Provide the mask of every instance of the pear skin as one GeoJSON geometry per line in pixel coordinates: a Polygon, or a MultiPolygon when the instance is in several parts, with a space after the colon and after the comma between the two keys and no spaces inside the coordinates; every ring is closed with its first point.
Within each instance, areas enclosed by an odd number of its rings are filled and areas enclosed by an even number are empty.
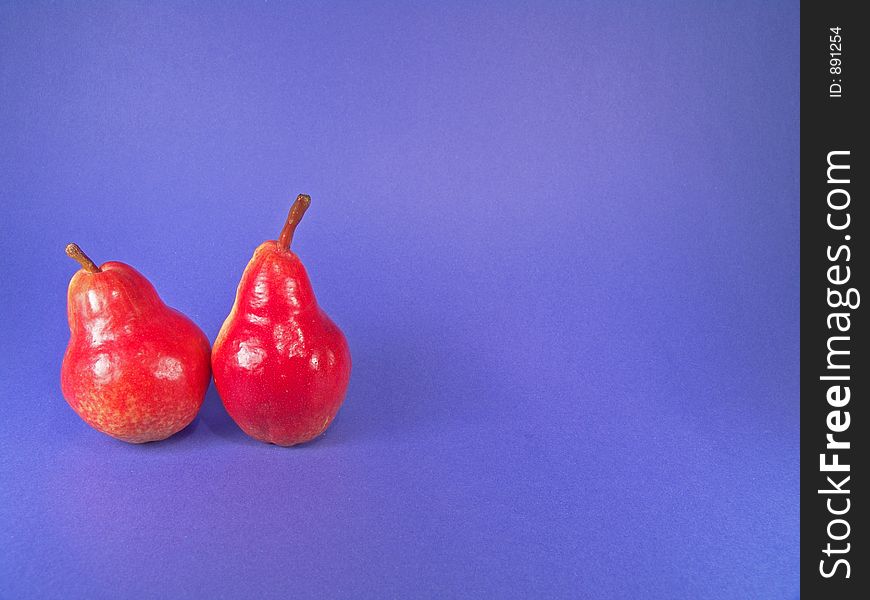
{"type": "Polygon", "coordinates": [[[300,195],[293,205],[278,240],[266,241],[257,248],[242,275],[233,306],[216,339],[212,355],[212,366],[217,390],[229,414],[244,432],[258,440],[282,446],[290,446],[310,441],[325,431],[335,417],[345,397],[351,371],[351,356],[345,336],[318,304],[306,271],[300,259],[290,248],[294,231],[311,201],[307,195],[300,195]]]}
{"type": "Polygon", "coordinates": [[[82,268],[73,275],[68,288],[68,318],[71,335],[61,368],[61,387],[65,399],[84,421],[94,428],[115,438],[132,443],[140,443],[165,439],[187,426],[195,417],[203,401],[210,379],[210,349],[207,337],[190,319],[163,303],[152,284],[134,268],[119,262],[108,262],[98,267],[74,244],[69,244],[67,253],[82,264],[82,268]]]}

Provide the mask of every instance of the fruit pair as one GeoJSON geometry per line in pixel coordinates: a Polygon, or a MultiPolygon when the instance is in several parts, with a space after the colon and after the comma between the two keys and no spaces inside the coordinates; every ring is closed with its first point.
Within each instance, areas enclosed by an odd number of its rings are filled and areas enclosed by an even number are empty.
{"type": "Polygon", "coordinates": [[[308,276],[298,256],[289,249],[296,228],[311,201],[307,195],[300,195],[293,205],[278,239],[260,244],[243,273],[232,309],[217,337],[212,352],[205,334],[187,317],[164,304],[149,281],[132,267],[119,262],[108,262],[98,267],[74,244],[67,245],[66,252],[83,266],[69,282],[68,314],[71,336],[62,365],[61,384],[66,401],[89,425],[113,437],[135,444],[164,439],[186,427],[195,417],[203,401],[213,371],[217,390],[230,416],[252,438],[284,446],[307,442],[322,433],[333,420],[344,398],[351,370],[350,352],[343,334],[317,304],[308,276]]]}

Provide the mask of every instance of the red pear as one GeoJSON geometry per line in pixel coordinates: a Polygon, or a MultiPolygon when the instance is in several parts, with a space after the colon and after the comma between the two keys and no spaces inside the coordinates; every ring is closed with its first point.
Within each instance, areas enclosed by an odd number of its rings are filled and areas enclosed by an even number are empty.
{"type": "Polygon", "coordinates": [[[289,446],[306,442],[320,435],[331,423],[344,399],[351,372],[351,359],[348,345],[342,332],[318,305],[305,268],[299,258],[290,248],[295,229],[310,204],[310,196],[300,195],[293,205],[278,240],[266,241],[256,249],[241,278],[232,310],[223,325],[214,344],[212,363],[216,387],[228,412],[242,430],[255,439],[283,446],[289,446]]]}
{"type": "Polygon", "coordinates": [[[84,421],[99,431],[126,442],[139,443],[165,439],[187,426],[195,417],[202,403],[210,380],[209,343],[205,335],[189,318],[164,304],[150,282],[131,266],[118,262],[108,262],[98,267],[73,243],[65,251],[83,266],[71,279],[68,291],[68,317],[71,335],[62,366],[61,384],[64,397],[84,421]]]}

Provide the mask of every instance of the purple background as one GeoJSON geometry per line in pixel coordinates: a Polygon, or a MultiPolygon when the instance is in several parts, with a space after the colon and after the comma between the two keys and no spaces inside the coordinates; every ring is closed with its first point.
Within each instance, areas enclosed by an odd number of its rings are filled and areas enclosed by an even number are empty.
{"type": "Polygon", "coordinates": [[[798,593],[798,284],[798,3],[527,3],[337,3],[327,11],[276,3],[1,3],[0,11],[0,200],[2,204],[2,415],[0,425],[0,598],[239,597],[374,597],[795,598],[798,593]],[[296,193],[310,192],[314,202],[294,242],[324,307],[347,334],[355,362],[345,407],[325,437],[298,449],[281,449],[251,441],[227,418],[212,387],[198,420],[168,442],[132,447],[99,434],[80,421],[59,394],[59,368],[67,338],[65,288],[76,267],[62,249],[75,240],[97,261],[125,260],[149,277],[167,302],[192,317],[213,340],[230,307],[240,274],[257,244],[276,235],[296,193]]]}

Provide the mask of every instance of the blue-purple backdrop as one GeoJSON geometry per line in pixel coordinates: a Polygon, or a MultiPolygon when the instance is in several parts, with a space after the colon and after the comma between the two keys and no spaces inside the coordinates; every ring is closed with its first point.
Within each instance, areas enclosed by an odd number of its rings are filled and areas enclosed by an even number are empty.
{"type": "Polygon", "coordinates": [[[614,3],[340,3],[319,10],[282,3],[1,3],[0,8],[0,174],[2,285],[0,461],[0,598],[376,597],[793,598],[798,595],[798,291],[799,3],[614,3]],[[168,303],[191,316],[213,340],[231,305],[239,275],[257,244],[275,235],[298,192],[311,193],[314,202],[294,242],[323,305],[348,335],[355,363],[346,405],[325,437],[305,447],[284,450],[248,440],[226,415],[212,387],[199,419],[169,442],[129,446],[90,430],[63,402],[58,369],[68,336],[64,294],[76,266],[62,250],[75,240],[97,261],[125,260],[149,277],[168,303]]]}

